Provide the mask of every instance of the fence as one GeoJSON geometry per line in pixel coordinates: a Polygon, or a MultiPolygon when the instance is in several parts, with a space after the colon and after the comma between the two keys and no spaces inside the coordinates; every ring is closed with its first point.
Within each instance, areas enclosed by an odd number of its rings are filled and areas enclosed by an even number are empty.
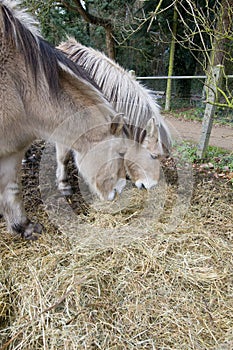
{"type": "MultiPolygon", "coordinates": [[[[189,97],[189,106],[196,107],[198,102],[200,108],[202,106],[202,113],[200,110],[200,115],[202,118],[202,132],[199,143],[198,148],[198,153],[199,157],[203,157],[207,148],[214,118],[218,117],[219,121],[224,122],[228,122],[233,124],[233,112],[232,108],[224,107],[220,108],[213,105],[212,102],[214,103],[217,90],[216,87],[221,79],[223,72],[223,66],[215,66],[213,70],[212,77],[210,81],[210,86],[206,87],[208,91],[208,101],[209,102],[205,103],[204,98],[205,95],[203,87],[205,86],[205,79],[208,78],[204,75],[194,76],[166,76],[136,77],[134,71],[130,71],[131,74],[135,76],[137,80],[141,81],[145,80],[149,82],[158,80],[166,82],[161,90],[161,84],[159,90],[154,86],[149,86],[152,84],[147,84],[148,88],[151,88],[155,91],[157,98],[164,99],[165,107],[166,110],[168,105],[170,109],[174,109],[174,101],[177,102],[178,98],[174,90],[174,85],[166,97],[166,92],[167,84],[166,80],[170,79],[172,81],[178,80],[183,81],[188,79],[197,80],[199,83],[199,91],[196,85],[195,94],[193,88],[189,83],[189,90],[187,89],[188,92],[190,92],[189,97]],[[175,98],[171,98],[173,94],[175,98]],[[171,102],[171,101],[173,101],[173,107],[171,102]],[[224,114],[221,112],[225,110],[224,114]]],[[[224,78],[233,78],[233,75],[228,75],[224,78]]],[[[231,91],[233,89],[229,89],[229,85],[228,84],[228,91],[231,91]]],[[[185,102],[187,106],[187,97],[185,102]]],[[[162,106],[162,103],[159,104],[162,106]]]]}
{"type": "MultiPolygon", "coordinates": [[[[181,110],[195,108],[195,115],[196,113],[201,121],[206,104],[203,91],[206,75],[198,75],[196,76],[135,76],[137,80],[138,80],[151,89],[155,92],[157,98],[159,103],[162,108],[165,106],[166,92],[167,81],[170,77],[173,83],[172,86],[172,91],[171,110],[175,112],[179,112],[181,110]],[[177,86],[176,84],[177,80],[187,80],[187,79],[191,80],[191,85],[190,96],[186,97],[179,97],[179,94],[177,94],[177,86]]],[[[233,109],[226,107],[217,107],[215,115],[216,121],[226,123],[233,123],[233,109]]],[[[233,91],[233,80],[231,80],[229,88],[233,91]]],[[[232,79],[233,75],[227,75],[227,79],[232,79]]],[[[134,71],[129,71],[134,75],[135,75],[134,71]]]]}

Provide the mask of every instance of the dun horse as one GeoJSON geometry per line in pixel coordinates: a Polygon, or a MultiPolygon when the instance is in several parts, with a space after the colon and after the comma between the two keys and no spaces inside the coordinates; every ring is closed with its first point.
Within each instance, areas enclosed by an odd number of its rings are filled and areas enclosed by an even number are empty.
{"type": "MultiPolygon", "coordinates": [[[[103,92],[106,98],[110,101],[117,111],[125,114],[129,132],[127,150],[124,159],[125,169],[132,180],[138,188],[144,187],[149,189],[157,184],[159,177],[160,164],[159,159],[162,156],[167,156],[171,147],[171,139],[170,134],[165,122],[160,114],[159,108],[155,101],[154,93],[140,84],[125,70],[115,62],[102,53],[91,48],[85,47],[71,37],[67,42],[61,43],[58,48],[65,52],[69,58],[85,69],[95,81],[103,92]]],[[[57,178],[59,189],[65,192],[69,192],[70,187],[66,180],[67,176],[65,168],[67,149],[57,144],[57,160],[58,164],[57,171],[57,178]]],[[[76,162],[78,161],[75,154],[76,162]]]]}
{"type": "Polygon", "coordinates": [[[0,130],[0,210],[4,216],[10,230],[17,232],[27,239],[35,239],[34,233],[41,233],[41,225],[30,221],[26,215],[20,195],[18,173],[25,150],[35,139],[48,139],[62,144],[75,150],[82,164],[82,175],[93,191],[102,198],[112,200],[116,191],[121,190],[122,180],[125,176],[123,162],[124,146],[120,137],[123,131],[123,118],[117,114],[85,71],[66,57],[63,53],[49,45],[39,34],[34,19],[24,11],[19,9],[15,1],[0,0],[0,130]],[[98,165],[95,161],[96,155],[93,151],[93,146],[98,152],[98,165]]]}

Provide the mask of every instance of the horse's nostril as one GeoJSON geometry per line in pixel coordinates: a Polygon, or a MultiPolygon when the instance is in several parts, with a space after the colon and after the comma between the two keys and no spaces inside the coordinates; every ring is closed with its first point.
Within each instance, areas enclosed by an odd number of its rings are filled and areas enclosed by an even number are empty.
{"type": "Polygon", "coordinates": [[[116,195],[116,190],[115,189],[111,192],[110,192],[107,199],[109,200],[107,201],[113,201],[116,195]]]}
{"type": "Polygon", "coordinates": [[[141,189],[146,189],[145,185],[144,184],[143,182],[141,185],[141,189]]]}

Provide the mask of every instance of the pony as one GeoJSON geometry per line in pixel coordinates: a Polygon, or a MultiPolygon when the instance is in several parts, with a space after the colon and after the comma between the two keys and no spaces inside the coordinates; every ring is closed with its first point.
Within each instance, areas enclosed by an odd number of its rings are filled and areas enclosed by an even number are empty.
{"type": "MultiPolygon", "coordinates": [[[[103,92],[108,101],[110,101],[114,108],[125,115],[125,121],[128,131],[128,139],[124,161],[126,171],[131,179],[138,188],[144,188],[149,189],[157,185],[160,175],[160,158],[168,156],[171,149],[172,142],[170,132],[165,122],[160,113],[160,109],[155,100],[154,92],[146,88],[141,84],[127,71],[114,61],[101,52],[85,46],[79,43],[73,38],[68,38],[67,42],[62,42],[57,48],[61,50],[72,60],[77,64],[85,69],[103,92]]],[[[64,193],[70,193],[71,188],[67,181],[66,162],[68,150],[58,144],[56,145],[57,163],[57,178],[58,188],[64,193]]],[[[75,160],[78,167],[78,160],[74,151],[75,160]]]]}
{"type": "Polygon", "coordinates": [[[92,79],[84,69],[73,62],[63,53],[44,40],[37,28],[37,23],[32,16],[20,8],[20,3],[6,0],[0,0],[0,121],[1,125],[0,132],[0,209],[6,221],[9,231],[15,232],[27,239],[37,239],[37,233],[41,233],[43,227],[38,223],[31,222],[26,213],[21,196],[20,183],[19,179],[21,164],[25,151],[35,139],[42,139],[57,142],[66,147],[73,148],[79,159],[82,174],[92,191],[102,199],[112,200],[116,192],[122,190],[122,184],[125,180],[125,173],[123,159],[125,148],[122,138],[124,127],[123,116],[118,114],[106,99],[92,79]]]}

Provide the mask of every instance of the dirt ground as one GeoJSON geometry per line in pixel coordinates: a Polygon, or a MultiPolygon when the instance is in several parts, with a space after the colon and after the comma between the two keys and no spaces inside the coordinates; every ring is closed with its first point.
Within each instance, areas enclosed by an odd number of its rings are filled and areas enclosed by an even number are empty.
{"type": "MultiPolygon", "coordinates": [[[[198,142],[200,138],[202,124],[197,121],[190,121],[182,119],[178,119],[170,115],[164,115],[165,119],[172,131],[180,137],[184,139],[193,141],[198,142]]],[[[211,132],[209,145],[220,147],[232,151],[233,149],[233,127],[228,126],[224,126],[214,125],[211,132]]]]}

